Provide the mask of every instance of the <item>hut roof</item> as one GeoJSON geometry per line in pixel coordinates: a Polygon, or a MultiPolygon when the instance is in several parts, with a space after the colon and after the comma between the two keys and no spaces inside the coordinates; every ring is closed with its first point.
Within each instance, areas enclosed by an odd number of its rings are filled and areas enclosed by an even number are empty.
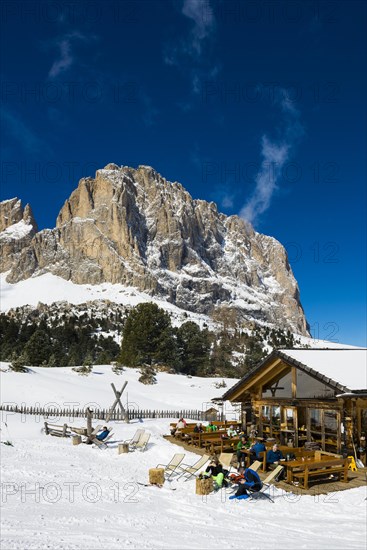
{"type": "Polygon", "coordinates": [[[288,357],[319,373],[325,377],[332,379],[335,383],[345,387],[352,391],[367,389],[367,349],[291,349],[289,350],[285,349],[280,351],[288,357]]]}
{"type": "Polygon", "coordinates": [[[363,391],[367,393],[367,349],[361,348],[340,349],[287,349],[275,350],[249,372],[222,396],[222,400],[230,399],[234,392],[259,372],[271,360],[278,357],[290,365],[295,366],[334,387],[342,393],[363,391]]]}

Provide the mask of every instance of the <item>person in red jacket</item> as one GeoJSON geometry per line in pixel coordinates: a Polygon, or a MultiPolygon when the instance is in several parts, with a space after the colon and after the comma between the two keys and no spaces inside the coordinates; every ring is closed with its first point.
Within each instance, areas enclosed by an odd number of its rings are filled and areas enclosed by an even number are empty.
{"type": "Polygon", "coordinates": [[[243,479],[239,479],[238,484],[238,488],[235,494],[230,496],[229,499],[242,498],[248,498],[249,496],[247,490],[251,492],[256,492],[260,491],[262,487],[262,483],[260,478],[258,474],[253,470],[249,468],[245,468],[243,475],[243,479]]]}

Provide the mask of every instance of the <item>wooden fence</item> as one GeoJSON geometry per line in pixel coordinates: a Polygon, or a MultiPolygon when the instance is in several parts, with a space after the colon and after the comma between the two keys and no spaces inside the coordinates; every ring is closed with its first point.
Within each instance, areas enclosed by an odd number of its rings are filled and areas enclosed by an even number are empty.
{"type": "MultiPolygon", "coordinates": [[[[43,408],[39,406],[30,407],[23,405],[0,405],[0,410],[9,412],[55,418],[60,417],[67,417],[71,419],[86,417],[86,409],[51,407],[43,408]]],[[[144,409],[140,410],[134,409],[127,410],[129,420],[135,419],[170,418],[176,419],[182,417],[186,419],[201,421],[206,419],[206,415],[205,411],[195,410],[150,410],[144,409]]],[[[92,408],[93,412],[93,417],[101,420],[105,420],[109,412],[109,408],[92,408]]],[[[125,416],[121,410],[116,410],[112,413],[111,420],[125,420],[125,416]]],[[[218,413],[218,420],[224,420],[224,416],[218,413]]]]}

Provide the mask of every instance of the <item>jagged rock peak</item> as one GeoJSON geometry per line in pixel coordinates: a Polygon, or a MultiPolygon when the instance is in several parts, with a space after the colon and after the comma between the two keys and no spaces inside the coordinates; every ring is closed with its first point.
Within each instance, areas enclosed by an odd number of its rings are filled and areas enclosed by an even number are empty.
{"type": "Polygon", "coordinates": [[[104,168],[96,171],[95,178],[83,178],[60,210],[55,229],[42,231],[36,234],[29,245],[16,260],[8,277],[9,282],[49,272],[79,284],[120,283],[159,297],[183,309],[209,314],[222,305],[235,309],[243,319],[285,328],[307,335],[307,325],[299,298],[299,289],[288,262],[287,255],[281,244],[273,238],[255,232],[250,224],[236,216],[227,216],[218,212],[216,204],[202,200],[194,200],[181,184],[169,182],[151,167],[142,165],[135,169],[110,163],[104,168]]]}
{"type": "Polygon", "coordinates": [[[20,257],[22,250],[30,244],[31,240],[38,230],[30,205],[28,204],[23,208],[21,200],[17,198],[14,198],[0,202],[0,255],[1,259],[0,272],[8,271],[20,257]]]}

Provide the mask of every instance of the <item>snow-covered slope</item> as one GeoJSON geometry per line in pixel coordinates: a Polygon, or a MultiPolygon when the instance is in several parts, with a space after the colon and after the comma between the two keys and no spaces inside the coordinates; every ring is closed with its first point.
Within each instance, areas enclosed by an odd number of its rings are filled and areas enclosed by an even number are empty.
{"type": "MultiPolygon", "coordinates": [[[[148,420],[141,423],[111,423],[114,434],[108,449],[103,451],[85,445],[73,446],[70,440],[46,436],[41,430],[42,422],[35,417],[3,414],[1,426],[1,439],[11,439],[13,447],[1,445],[2,512],[1,517],[1,546],[4,550],[45,549],[59,550],[184,549],[239,549],[249,545],[254,550],[272,550],[276,547],[288,550],[299,548],[310,550],[364,550],[366,546],[366,488],[362,487],[324,495],[299,496],[296,487],[293,493],[271,488],[274,504],[265,499],[253,501],[229,501],[229,489],[224,489],[207,497],[195,495],[195,480],[166,482],[162,489],[138,485],[148,481],[148,470],[160,463],[167,464],[174,454],[183,451],[182,447],[172,444],[161,436],[168,431],[169,420],[148,420]],[[137,428],[145,428],[151,435],[147,451],[117,455],[117,443],[132,437],[137,428]]],[[[184,450],[186,464],[192,464],[200,457],[184,450]]]]}
{"type": "Polygon", "coordinates": [[[58,302],[67,302],[71,304],[81,304],[97,300],[105,300],[128,307],[132,307],[143,302],[153,302],[167,311],[171,314],[173,324],[179,325],[188,320],[192,320],[202,327],[204,323],[214,325],[207,315],[184,310],[157,297],[153,297],[134,288],[119,284],[105,283],[98,285],[81,285],[73,283],[50,273],[24,280],[14,284],[8,283],[6,279],[7,273],[2,273],[0,277],[0,310],[5,312],[10,309],[27,305],[36,306],[40,302],[48,305],[58,302]]]}
{"type": "MultiPolygon", "coordinates": [[[[29,406],[33,406],[37,403],[44,407],[51,402],[62,408],[85,408],[88,403],[94,403],[94,407],[105,408],[111,406],[114,396],[110,384],[114,383],[116,387],[121,386],[126,380],[128,384],[121,401],[126,404],[128,399],[130,408],[140,409],[171,410],[180,410],[184,409],[207,410],[211,405],[211,399],[222,395],[224,390],[214,386],[223,379],[213,378],[190,377],[183,375],[175,375],[162,372],[157,373],[157,384],[147,386],[137,381],[140,375],[138,369],[126,369],[120,376],[113,373],[110,366],[94,366],[92,374],[86,377],[78,375],[71,367],[59,368],[48,368],[32,367],[30,373],[1,372],[1,403],[23,403],[29,406]]],[[[228,388],[238,380],[229,378],[225,379],[228,388]]],[[[8,363],[0,362],[1,368],[7,371],[8,363]]],[[[229,404],[225,411],[229,414],[232,409],[229,404]]]]}
{"type": "MultiPolygon", "coordinates": [[[[99,285],[77,284],[49,273],[37,277],[33,277],[13,284],[6,281],[7,272],[0,275],[0,311],[6,312],[13,308],[29,305],[35,307],[40,303],[50,305],[59,302],[66,302],[70,304],[85,304],[88,309],[88,302],[109,301],[130,308],[142,302],[153,302],[170,313],[173,326],[178,326],[189,320],[196,322],[202,329],[205,324],[212,330],[218,329],[218,325],[214,322],[212,318],[202,313],[197,313],[180,308],[171,303],[139,291],[132,287],[126,287],[120,284],[104,283],[99,285]]],[[[296,337],[303,346],[308,346],[312,348],[340,348],[355,347],[344,344],[315,339],[297,334],[296,337]]]]}

